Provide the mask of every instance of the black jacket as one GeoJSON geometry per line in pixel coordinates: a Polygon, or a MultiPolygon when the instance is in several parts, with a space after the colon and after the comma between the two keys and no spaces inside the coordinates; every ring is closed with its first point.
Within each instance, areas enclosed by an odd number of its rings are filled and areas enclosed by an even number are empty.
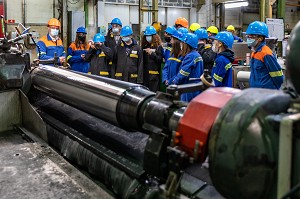
{"type": "Polygon", "coordinates": [[[162,59],[163,61],[163,47],[161,46],[154,48],[155,47],[148,45],[150,46],[146,46],[143,50],[144,65],[144,85],[154,92],[159,91],[160,87],[160,82],[161,78],[160,78],[162,59]],[[154,52],[149,55],[144,50],[144,49],[149,48],[150,48],[154,50],[154,52]]]}
{"type": "Polygon", "coordinates": [[[90,64],[89,73],[96,75],[107,77],[111,77],[111,66],[107,63],[109,63],[109,60],[111,60],[113,56],[112,51],[109,47],[107,47],[104,45],[102,45],[99,50],[91,48],[90,48],[85,57],[86,62],[87,61],[91,63],[90,64]]]}
{"type": "Polygon", "coordinates": [[[216,54],[212,49],[210,44],[205,45],[203,44],[199,44],[198,47],[198,51],[202,58],[203,59],[204,69],[208,69],[209,73],[210,75],[213,67],[216,56],[216,54]]]}
{"type": "MultiPolygon", "coordinates": [[[[119,44],[120,46],[121,40],[121,39],[120,37],[117,43],[116,42],[113,34],[108,34],[110,35],[106,35],[105,38],[105,46],[109,47],[112,51],[113,55],[114,55],[116,51],[116,48],[119,44]]],[[[111,61],[110,59],[108,63],[110,67],[110,68],[114,68],[112,66],[113,62],[112,58],[111,61]]]]}
{"type": "Polygon", "coordinates": [[[130,46],[126,45],[122,40],[121,42],[116,48],[116,49],[113,60],[113,75],[115,79],[121,80],[134,83],[138,83],[142,84],[143,82],[143,56],[142,51],[140,47],[134,39],[132,39],[133,43],[130,46]]]}

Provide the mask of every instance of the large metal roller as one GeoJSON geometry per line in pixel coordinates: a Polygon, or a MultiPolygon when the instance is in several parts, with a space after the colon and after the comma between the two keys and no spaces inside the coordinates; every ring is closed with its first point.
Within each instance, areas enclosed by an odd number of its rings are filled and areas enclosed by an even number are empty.
{"type": "Polygon", "coordinates": [[[148,88],[138,85],[102,77],[97,77],[97,80],[93,78],[79,74],[49,66],[42,66],[32,70],[32,81],[35,88],[63,102],[78,108],[111,123],[126,129],[141,129],[142,124],[139,120],[139,111],[142,107],[143,103],[149,98],[153,97],[155,94],[147,89],[148,88]]]}

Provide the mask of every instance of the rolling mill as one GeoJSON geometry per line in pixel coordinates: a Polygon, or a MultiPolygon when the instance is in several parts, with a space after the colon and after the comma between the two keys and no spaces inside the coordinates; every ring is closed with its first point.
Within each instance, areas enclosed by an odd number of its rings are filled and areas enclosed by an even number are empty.
{"type": "MultiPolygon", "coordinates": [[[[7,127],[0,130],[23,129],[23,133],[30,132],[44,141],[71,164],[94,179],[100,181],[103,186],[117,198],[155,199],[162,198],[264,198],[300,198],[299,184],[300,176],[299,98],[291,92],[276,91],[267,89],[256,89],[212,88],[206,89],[189,103],[178,101],[177,95],[180,89],[167,93],[153,93],[143,86],[111,79],[71,71],[56,67],[48,63],[38,62],[31,63],[28,54],[24,54],[14,46],[14,41],[2,41],[0,75],[0,99],[7,100],[14,92],[18,96],[8,103],[1,102],[0,114],[7,127]],[[18,121],[9,119],[10,112],[17,107],[18,103],[21,115],[18,121]],[[41,121],[38,127],[28,121],[41,121]]],[[[299,74],[299,68],[294,65],[296,54],[290,53],[290,73],[299,74]]],[[[298,44],[300,37],[295,37],[290,44],[291,52],[299,50],[298,44]]],[[[299,78],[290,75],[295,88],[299,92],[299,78]]],[[[294,34],[300,31],[298,23],[294,34]]],[[[204,88],[201,82],[199,87],[204,88]]]]}

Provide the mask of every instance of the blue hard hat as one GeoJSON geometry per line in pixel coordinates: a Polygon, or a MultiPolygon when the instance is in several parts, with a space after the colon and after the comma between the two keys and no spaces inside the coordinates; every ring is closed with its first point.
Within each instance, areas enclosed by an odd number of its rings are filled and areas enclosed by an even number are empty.
{"type": "Polygon", "coordinates": [[[198,39],[197,35],[196,35],[192,33],[186,33],[184,36],[184,40],[183,42],[187,44],[193,48],[196,49],[198,46],[198,39]]]}
{"type": "Polygon", "coordinates": [[[179,40],[183,37],[184,34],[183,33],[176,30],[175,30],[172,36],[173,37],[179,40]]]}
{"type": "Polygon", "coordinates": [[[182,27],[180,28],[176,31],[183,33],[184,34],[189,32],[187,28],[182,27]]]}
{"type": "Polygon", "coordinates": [[[132,28],[129,26],[125,26],[121,29],[120,36],[125,37],[133,34],[132,28]]]}
{"type": "Polygon", "coordinates": [[[81,27],[78,28],[76,32],[77,33],[82,33],[87,34],[86,29],[85,28],[81,26],[81,27]]]}
{"type": "Polygon", "coordinates": [[[208,39],[208,35],[207,31],[203,28],[199,28],[201,29],[198,29],[193,33],[196,34],[199,40],[206,39],[208,39]]]}
{"type": "Polygon", "coordinates": [[[259,21],[255,21],[250,24],[249,25],[246,31],[246,34],[249,35],[261,35],[266,37],[270,37],[268,35],[268,29],[267,25],[263,22],[259,21]]]}
{"type": "Polygon", "coordinates": [[[233,35],[229,32],[225,31],[221,31],[223,32],[219,32],[215,37],[215,40],[221,41],[226,47],[231,48],[232,48],[233,42],[234,44],[234,39],[233,35]]]}
{"type": "Polygon", "coordinates": [[[144,34],[145,36],[149,36],[157,34],[156,33],[156,29],[152,26],[147,26],[145,29],[144,34]]]}
{"type": "Polygon", "coordinates": [[[121,26],[122,26],[122,23],[120,19],[118,18],[114,18],[113,20],[112,18],[111,24],[117,24],[121,26]]]}
{"type": "Polygon", "coordinates": [[[168,28],[164,31],[167,33],[171,35],[173,35],[173,34],[176,30],[177,29],[173,26],[171,26],[167,27],[168,28]]]}
{"type": "Polygon", "coordinates": [[[97,33],[97,35],[96,33],[93,39],[93,42],[96,42],[94,43],[99,42],[105,42],[105,38],[101,33],[97,33]]]}

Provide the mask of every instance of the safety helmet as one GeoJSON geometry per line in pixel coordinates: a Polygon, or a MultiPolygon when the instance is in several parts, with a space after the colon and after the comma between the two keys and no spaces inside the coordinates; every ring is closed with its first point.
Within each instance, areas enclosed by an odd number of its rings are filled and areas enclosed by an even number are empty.
{"type": "Polygon", "coordinates": [[[188,29],[183,27],[180,28],[176,31],[178,31],[184,34],[187,33],[188,33],[188,29]]]}
{"type": "Polygon", "coordinates": [[[208,35],[207,31],[203,28],[199,28],[201,29],[198,29],[193,33],[197,35],[198,39],[199,40],[208,39],[208,35]]]}
{"type": "Polygon", "coordinates": [[[235,27],[232,25],[228,25],[226,30],[229,31],[235,31],[235,27]]]}
{"type": "Polygon", "coordinates": [[[125,37],[133,34],[132,28],[129,26],[125,26],[121,29],[120,36],[125,37]]]}
{"type": "Polygon", "coordinates": [[[171,35],[173,35],[173,34],[176,30],[177,29],[173,26],[170,26],[166,28],[165,32],[171,35]]]}
{"type": "Polygon", "coordinates": [[[191,33],[187,33],[184,35],[184,39],[183,42],[187,44],[193,48],[195,48],[195,50],[198,46],[198,38],[195,34],[191,33]]]}
{"type": "Polygon", "coordinates": [[[181,17],[180,17],[176,19],[175,24],[176,25],[180,25],[186,28],[188,28],[188,22],[185,18],[181,17]]]}
{"type": "Polygon", "coordinates": [[[82,33],[87,34],[87,32],[85,28],[81,26],[81,27],[78,28],[76,32],[77,33],[82,33]]]}
{"type": "Polygon", "coordinates": [[[48,26],[55,26],[60,27],[61,25],[60,21],[59,20],[55,18],[51,18],[48,22],[48,26]]]}
{"type": "Polygon", "coordinates": [[[158,32],[161,30],[161,26],[162,26],[161,22],[153,22],[152,25],[155,29],[157,33],[158,32]]]}
{"type": "Polygon", "coordinates": [[[97,35],[96,33],[93,39],[93,42],[96,42],[94,43],[99,42],[105,42],[105,38],[101,33],[97,33],[97,35]]]}
{"type": "Polygon", "coordinates": [[[200,25],[199,23],[192,23],[189,28],[191,32],[192,30],[193,32],[202,27],[200,25]]]}
{"type": "Polygon", "coordinates": [[[172,36],[173,37],[179,40],[181,40],[184,34],[183,33],[178,31],[177,29],[176,32],[175,30],[172,36]]]}
{"type": "Polygon", "coordinates": [[[122,23],[120,19],[118,18],[114,18],[113,20],[112,18],[111,24],[117,24],[121,26],[122,26],[122,23]]]}
{"type": "Polygon", "coordinates": [[[255,21],[251,23],[250,23],[246,31],[246,34],[249,35],[260,35],[264,36],[268,38],[268,29],[267,25],[263,22],[259,21],[255,21]]]}
{"type": "Polygon", "coordinates": [[[226,47],[231,48],[232,48],[232,46],[234,42],[234,38],[231,33],[230,33],[226,31],[221,31],[223,32],[219,32],[215,37],[215,40],[221,41],[226,47]]]}
{"type": "Polygon", "coordinates": [[[218,34],[218,28],[215,26],[209,26],[211,27],[207,28],[207,32],[213,33],[214,34],[218,34]]]}
{"type": "Polygon", "coordinates": [[[156,31],[154,27],[152,26],[147,26],[145,29],[144,34],[145,36],[149,36],[157,34],[156,33],[156,31]]]}

